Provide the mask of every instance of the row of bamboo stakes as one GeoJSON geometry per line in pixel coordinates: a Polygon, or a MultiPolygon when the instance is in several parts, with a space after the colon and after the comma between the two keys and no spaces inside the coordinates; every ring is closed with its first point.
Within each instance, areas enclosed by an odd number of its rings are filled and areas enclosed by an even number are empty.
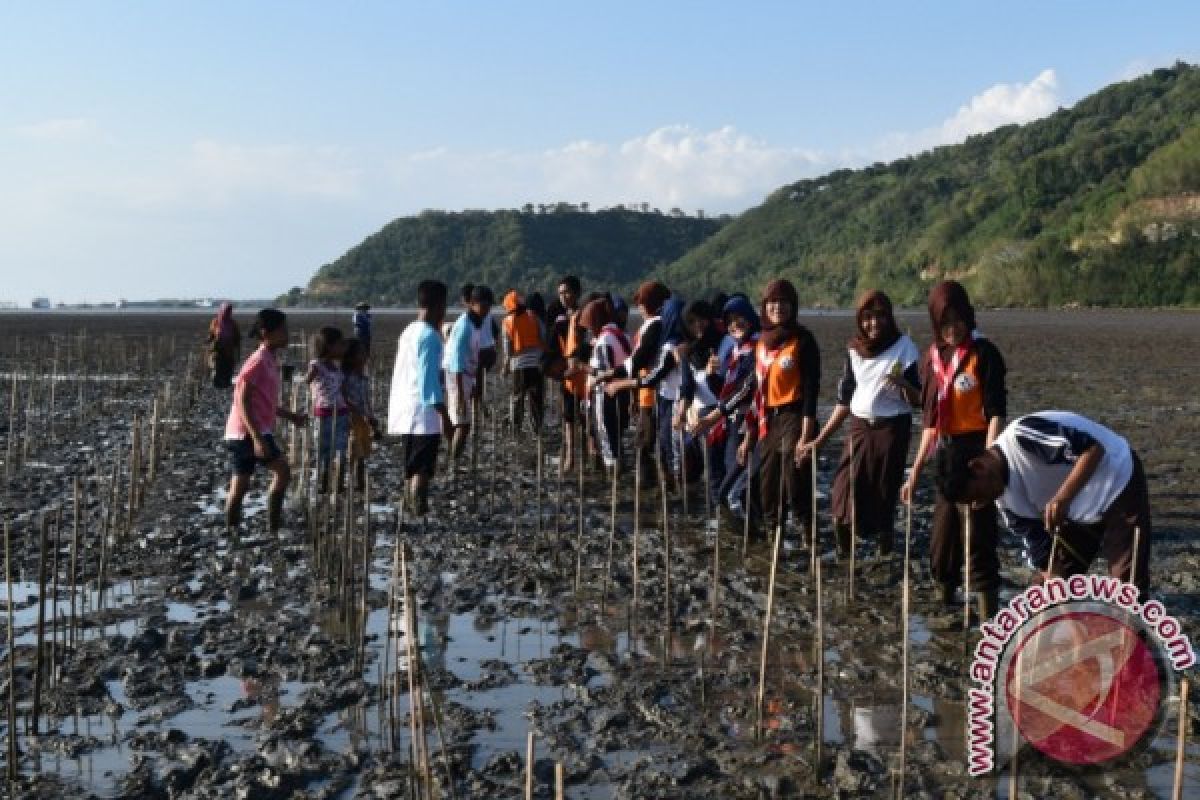
{"type": "MultiPolygon", "coordinates": [[[[202,377],[195,356],[176,362],[173,346],[158,344],[147,354],[127,344],[113,352],[103,349],[113,343],[109,336],[99,346],[83,332],[66,337],[64,373],[68,373],[74,359],[82,363],[87,356],[102,374],[142,364],[184,364],[173,372],[183,385],[176,389],[171,381],[156,387],[150,396],[148,416],[137,410],[130,421],[128,448],[117,445],[91,457],[90,480],[79,473],[71,477],[71,514],[68,553],[64,553],[64,503],[30,516],[37,521],[37,610],[33,656],[33,686],[28,706],[22,714],[16,691],[16,650],[13,587],[13,520],[4,520],[5,581],[7,600],[7,654],[9,689],[7,701],[6,776],[11,786],[18,776],[21,752],[18,719],[24,720],[24,736],[39,737],[45,715],[43,704],[45,691],[56,687],[63,669],[86,638],[85,615],[104,609],[115,555],[132,540],[136,518],[197,397],[202,377]],[[105,480],[102,459],[111,456],[111,467],[105,480]],[[94,494],[98,508],[95,514],[87,514],[94,494]],[[97,531],[89,549],[87,530],[97,531]],[[67,593],[66,609],[60,609],[62,593],[67,593]]],[[[12,483],[41,449],[71,440],[104,412],[104,398],[96,399],[90,375],[76,378],[79,389],[76,401],[64,406],[68,398],[56,391],[64,376],[59,371],[57,341],[51,372],[44,378],[11,370],[9,422],[4,451],[6,491],[12,492],[12,483]],[[23,413],[18,412],[23,383],[25,400],[23,413]],[[44,424],[34,427],[30,421],[39,418],[44,424]]],[[[32,534],[26,536],[25,552],[32,551],[32,534]]]]}
{"type": "MultiPolygon", "coordinates": [[[[426,716],[432,719],[441,745],[447,785],[454,791],[436,704],[424,673],[417,635],[417,620],[405,547],[400,540],[403,518],[403,508],[398,512],[393,580],[389,587],[387,641],[379,674],[386,677],[393,646],[395,667],[390,680],[380,680],[381,715],[385,707],[390,744],[396,742],[401,655],[409,697],[410,759],[415,768],[417,797],[432,797],[434,792],[430,764],[426,716]],[[395,631],[402,631],[405,635],[392,637],[395,631]]],[[[369,582],[373,544],[369,489],[363,493],[361,549],[353,542],[357,513],[352,492],[347,491],[340,499],[336,481],[330,503],[307,503],[314,568],[337,596],[337,603],[344,620],[354,625],[356,667],[365,669],[369,582]]],[[[148,463],[142,442],[143,423],[136,415],[132,427],[124,521],[115,517],[116,502],[109,502],[104,513],[104,525],[96,584],[102,591],[106,581],[107,544],[110,530],[119,527],[129,536],[138,507],[144,502],[147,484],[155,478],[165,434],[160,431],[157,394],[149,426],[148,463]]],[[[813,491],[811,570],[816,582],[816,607],[817,733],[814,737],[816,770],[821,768],[823,701],[823,620],[815,466],[814,453],[812,473],[813,491]]],[[[906,513],[904,574],[902,588],[903,666],[902,737],[896,791],[903,795],[906,775],[906,750],[909,638],[908,634],[911,540],[911,508],[906,513]]],[[[760,736],[777,565],[781,545],[783,488],[781,484],[779,514],[773,542],[756,703],[756,731],[760,736]]],[[[663,506],[661,519],[664,548],[664,664],[671,654],[672,620],[670,577],[671,552],[670,519],[663,463],[656,458],[663,506]]],[[[6,577],[9,595],[9,667],[10,677],[8,767],[10,780],[14,778],[17,764],[16,705],[12,678],[14,667],[10,525],[5,525],[6,577]]],[[[632,545],[633,595],[630,616],[636,620],[640,593],[639,552],[642,452],[635,446],[634,513],[632,545]]],[[[575,593],[581,589],[582,557],[585,539],[584,446],[586,434],[575,436],[579,444],[575,593]]],[[[77,555],[81,486],[75,479],[75,520],[69,583],[73,589],[70,616],[62,647],[74,647],[77,633],[75,608],[77,555]]],[[[708,463],[705,449],[705,518],[716,520],[712,584],[712,638],[716,633],[721,557],[719,515],[713,515],[708,493],[708,463]]],[[[40,715],[41,680],[47,671],[43,669],[44,600],[39,605],[33,713],[30,720],[33,734],[37,734],[40,715]]],[[[617,525],[617,469],[613,469],[608,551],[601,603],[607,603],[617,525]]],[[[9,409],[10,426],[5,449],[6,472],[12,468],[19,392],[17,373],[13,373],[9,409]]],[[[1180,727],[1175,796],[1179,796],[1182,778],[1182,759],[1185,748],[1187,680],[1181,684],[1180,727]]],[[[541,532],[544,517],[542,507],[543,445],[539,430],[535,466],[537,533],[541,532]]],[[[33,415],[36,380],[26,380],[25,432],[19,463],[27,462],[30,451],[29,421],[33,415]]],[[[44,598],[46,575],[45,558],[49,519],[43,514],[40,530],[39,598],[44,598]]],[[[310,460],[309,431],[305,428],[299,448],[293,430],[291,452],[294,461],[306,468],[310,460]]],[[[847,598],[854,599],[855,552],[857,541],[857,521],[853,511],[847,598]]],[[[55,585],[51,646],[44,659],[52,666],[58,651],[58,591],[55,585]]],[[[57,509],[52,571],[57,585],[61,508],[57,509]]],[[[477,410],[471,457],[471,474],[475,475],[481,426],[477,410]]],[[[109,499],[116,500],[121,458],[119,450],[113,465],[109,499]]],[[[533,735],[530,731],[526,787],[527,795],[532,791],[533,735]]],[[[562,502],[562,474],[559,470],[559,502],[555,504],[555,533],[559,530],[562,502]]],[[[53,404],[58,381],[51,378],[42,390],[53,404]]],[[[489,471],[489,511],[494,511],[494,469],[489,471]]],[[[563,764],[556,764],[556,788],[561,797],[563,764]]],[[[301,489],[306,500],[312,498],[304,468],[301,489]]],[[[492,447],[496,448],[496,413],[491,414],[492,447]]],[[[748,545],[749,513],[743,535],[743,557],[748,545]]],[[[688,516],[686,480],[683,476],[684,517],[688,516]]],[[[970,533],[968,520],[965,533],[969,564],[970,533]]],[[[189,402],[194,400],[195,386],[184,392],[189,402]]],[[[969,608],[964,608],[964,631],[969,625],[969,608]]],[[[170,406],[170,386],[165,391],[164,406],[170,406]]],[[[471,497],[478,509],[478,484],[471,497]]],[[[293,390],[293,407],[297,407],[299,398],[293,390]]],[[[81,381],[79,408],[84,409],[81,381]]],[[[188,374],[195,373],[189,360],[188,374]]],[[[51,431],[47,443],[55,441],[51,431]]],[[[519,456],[515,465],[520,472],[519,456]]],[[[1014,759],[1012,777],[1016,776],[1014,759]]],[[[339,471],[345,468],[339,460],[339,471]]]]}

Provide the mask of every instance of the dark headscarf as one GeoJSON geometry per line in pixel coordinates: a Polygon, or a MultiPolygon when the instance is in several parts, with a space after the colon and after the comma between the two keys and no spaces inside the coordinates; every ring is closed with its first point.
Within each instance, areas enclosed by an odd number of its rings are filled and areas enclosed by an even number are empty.
{"type": "Polygon", "coordinates": [[[593,300],[585,305],[580,313],[579,324],[586,329],[594,336],[598,335],[604,326],[614,321],[615,317],[612,305],[606,297],[600,297],[593,300]]]}
{"type": "Polygon", "coordinates": [[[756,333],[759,329],[761,324],[759,316],[746,296],[740,293],[731,296],[722,309],[723,317],[728,321],[728,317],[735,314],[750,323],[750,333],[756,333]]]}
{"type": "Polygon", "coordinates": [[[763,294],[761,318],[763,330],[760,340],[766,348],[773,350],[777,348],[792,336],[798,334],[801,328],[797,320],[798,310],[798,294],[793,284],[785,279],[775,279],[768,284],[763,294]],[[791,310],[791,316],[782,325],[774,325],[769,322],[765,307],[768,302],[773,300],[783,300],[789,303],[791,310]]]}
{"type": "Polygon", "coordinates": [[[666,300],[661,309],[661,341],[664,343],[677,344],[685,339],[686,335],[683,329],[683,316],[684,304],[682,300],[673,297],[666,300]]]}
{"type": "Polygon", "coordinates": [[[690,330],[684,330],[688,337],[692,342],[689,359],[693,365],[702,368],[706,365],[709,357],[718,350],[723,334],[717,325],[717,314],[712,305],[706,300],[696,300],[689,303],[684,313],[685,318],[705,319],[709,322],[701,336],[697,339],[693,338],[690,330]]]}
{"type": "Polygon", "coordinates": [[[643,306],[651,316],[659,314],[664,304],[671,295],[670,291],[662,282],[648,281],[640,285],[633,298],[633,302],[637,305],[643,306]]]}
{"type": "Polygon", "coordinates": [[[975,311],[964,288],[958,281],[946,280],[934,286],[929,295],[928,306],[935,342],[941,342],[940,333],[943,318],[947,309],[954,309],[960,318],[965,324],[969,332],[976,330],[976,322],[975,311]]]}
{"type": "Polygon", "coordinates": [[[893,307],[889,297],[881,290],[869,290],[860,298],[856,311],[857,334],[849,340],[848,347],[864,358],[871,358],[891,347],[901,335],[893,315],[893,307]],[[886,314],[882,333],[878,341],[872,341],[866,335],[863,319],[866,311],[873,308],[879,308],[886,314]]]}

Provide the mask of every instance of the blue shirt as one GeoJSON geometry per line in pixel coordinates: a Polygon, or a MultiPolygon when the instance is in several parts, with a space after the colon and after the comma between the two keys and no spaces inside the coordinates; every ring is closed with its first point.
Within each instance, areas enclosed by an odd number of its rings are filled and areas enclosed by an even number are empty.
{"type": "Polygon", "coordinates": [[[477,369],[480,343],[480,331],[471,321],[468,313],[463,313],[455,322],[446,341],[445,353],[442,362],[442,367],[448,372],[474,375],[477,369]]]}

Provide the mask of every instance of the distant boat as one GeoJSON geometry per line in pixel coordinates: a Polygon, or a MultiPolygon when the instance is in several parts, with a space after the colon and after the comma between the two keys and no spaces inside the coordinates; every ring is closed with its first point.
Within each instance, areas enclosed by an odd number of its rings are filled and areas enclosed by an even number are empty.
{"type": "Polygon", "coordinates": [[[45,297],[37,297],[32,300],[31,304],[31,308],[36,309],[48,309],[51,307],[50,300],[45,297]]]}

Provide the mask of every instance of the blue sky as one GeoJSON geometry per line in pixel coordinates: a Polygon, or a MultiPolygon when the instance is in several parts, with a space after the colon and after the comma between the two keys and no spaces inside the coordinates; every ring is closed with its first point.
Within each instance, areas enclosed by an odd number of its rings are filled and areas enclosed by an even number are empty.
{"type": "Polygon", "coordinates": [[[395,217],[429,208],[493,208],[562,200],[600,205],[645,201],[660,207],[737,213],[788,181],[915,152],[1003,124],[1037,118],[1109,84],[1177,60],[1200,61],[1198,3],[1030,2],[821,3],[637,2],[388,3],[228,2],[154,3],[106,2],[0,4],[0,299],[24,302],[36,294],[71,301],[182,296],[268,297],[307,281],[313,271],[395,217]]]}

